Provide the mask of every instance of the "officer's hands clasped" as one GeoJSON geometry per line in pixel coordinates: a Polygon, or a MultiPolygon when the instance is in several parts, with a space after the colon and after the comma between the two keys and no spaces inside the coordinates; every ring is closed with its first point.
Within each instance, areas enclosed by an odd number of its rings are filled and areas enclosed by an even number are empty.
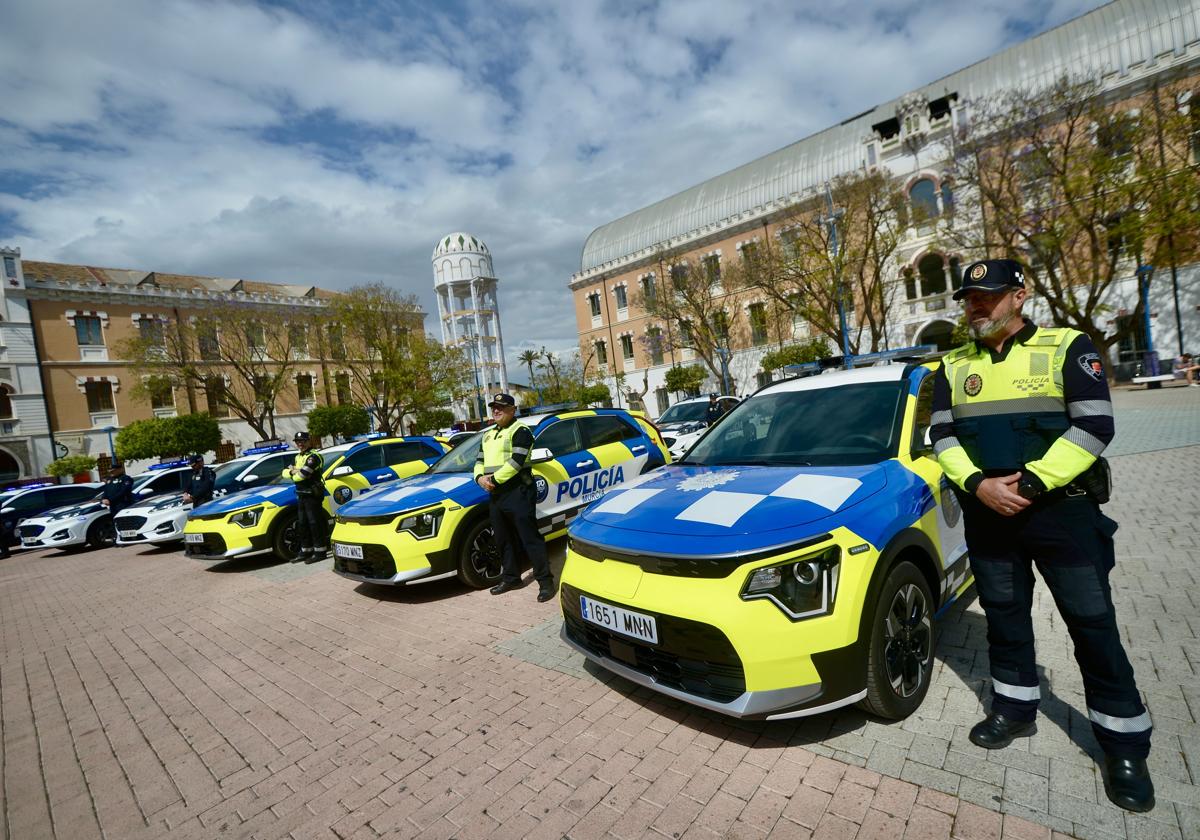
{"type": "Polygon", "coordinates": [[[1018,472],[1009,475],[987,478],[980,482],[975,494],[977,498],[992,510],[1004,516],[1012,516],[1024,510],[1032,502],[1017,493],[1017,485],[1023,473],[1018,472]]]}

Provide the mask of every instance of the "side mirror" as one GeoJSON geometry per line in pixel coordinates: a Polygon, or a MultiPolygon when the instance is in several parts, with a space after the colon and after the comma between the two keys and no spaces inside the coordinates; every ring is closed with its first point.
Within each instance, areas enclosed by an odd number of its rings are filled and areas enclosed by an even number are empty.
{"type": "Polygon", "coordinates": [[[335,478],[353,474],[354,471],[352,467],[348,465],[343,465],[336,468],[330,473],[330,477],[335,478]]]}
{"type": "Polygon", "coordinates": [[[136,491],[136,495],[141,496],[146,496],[151,495],[154,491],[150,488],[142,488],[136,491]]]}
{"type": "Polygon", "coordinates": [[[5,507],[0,510],[0,515],[3,515],[15,513],[15,508],[11,507],[5,507]]]}
{"type": "Polygon", "coordinates": [[[531,451],[528,459],[530,463],[541,463],[553,460],[554,456],[552,452],[549,448],[539,447],[531,451]]]}
{"type": "Polygon", "coordinates": [[[922,439],[923,444],[927,447],[932,448],[933,444],[931,438],[931,427],[926,427],[923,432],[922,439]]]}
{"type": "Polygon", "coordinates": [[[250,474],[242,477],[241,481],[246,482],[258,481],[261,478],[255,474],[250,474]]]}

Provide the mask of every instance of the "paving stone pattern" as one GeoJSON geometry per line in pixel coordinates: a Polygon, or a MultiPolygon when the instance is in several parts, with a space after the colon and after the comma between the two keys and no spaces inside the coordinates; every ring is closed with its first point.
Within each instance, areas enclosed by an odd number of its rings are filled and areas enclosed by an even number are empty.
{"type": "Polygon", "coordinates": [[[1177,428],[1195,421],[1200,389],[1117,394],[1119,429],[1127,411],[1151,412],[1128,424],[1130,455],[1113,458],[1119,491],[1107,512],[1121,522],[1115,597],[1131,655],[1156,726],[1153,756],[1160,805],[1149,816],[1129,816],[1107,804],[1095,770],[1096,753],[1066,632],[1047,598],[1037,604],[1038,651],[1048,694],[1038,736],[996,754],[978,750],[965,737],[980,715],[987,671],[982,613],[974,602],[961,604],[943,621],[940,655],[929,699],[904,723],[881,723],[854,710],[793,722],[740,723],[672,701],[586,665],[559,642],[555,605],[534,603],[535,586],[498,598],[447,581],[397,591],[349,583],[328,572],[328,563],[280,567],[255,559],[207,566],[162,549],[20,554],[0,565],[0,838],[280,837],[307,838],[439,837],[900,838],[1200,837],[1200,680],[1200,596],[1195,511],[1200,434],[1177,428]],[[1157,426],[1167,446],[1188,448],[1147,451],[1157,426]]]}

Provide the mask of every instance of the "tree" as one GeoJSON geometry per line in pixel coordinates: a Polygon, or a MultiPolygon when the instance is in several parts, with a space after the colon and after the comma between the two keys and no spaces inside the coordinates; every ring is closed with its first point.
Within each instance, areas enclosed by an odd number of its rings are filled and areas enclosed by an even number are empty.
{"type": "Polygon", "coordinates": [[[693,365],[689,366],[674,366],[668,370],[665,376],[665,385],[670,392],[680,392],[692,396],[698,395],[702,385],[707,378],[707,373],[704,367],[700,365],[693,365]]]}
{"type": "Polygon", "coordinates": [[[129,359],[132,372],[142,380],[132,390],[136,398],[147,399],[166,382],[189,390],[189,402],[195,388],[205,389],[211,407],[225,406],[232,415],[244,421],[263,438],[274,438],[276,405],[284,388],[290,386],[296,354],[293,342],[298,334],[294,327],[312,320],[310,314],[298,307],[267,311],[260,305],[231,299],[212,304],[193,319],[168,322],[162,330],[121,343],[117,352],[129,359]]]}
{"type": "Polygon", "coordinates": [[[365,409],[358,405],[347,404],[320,406],[316,407],[307,413],[307,425],[309,433],[314,437],[327,438],[340,437],[344,439],[367,433],[370,428],[370,416],[365,409]]]}
{"type": "Polygon", "coordinates": [[[1107,364],[1113,347],[1140,328],[1143,306],[1140,296],[1132,307],[1132,318],[1118,319],[1112,332],[1107,331],[1116,283],[1133,276],[1139,262],[1175,263],[1200,226],[1200,183],[1190,159],[1191,119],[1181,114],[1169,89],[1155,88],[1140,103],[1107,101],[1095,80],[1064,77],[1044,88],[1012,90],[972,105],[972,127],[960,138],[954,162],[954,176],[976,201],[961,204],[968,217],[953,229],[959,243],[985,256],[1013,258],[1028,265],[1027,286],[1055,325],[1078,329],[1090,337],[1107,364]]]}
{"type": "Polygon", "coordinates": [[[718,350],[729,347],[731,320],[725,308],[725,288],[722,284],[722,270],[715,258],[690,259],[674,251],[660,251],[654,258],[662,278],[661,284],[651,295],[640,289],[631,294],[634,305],[667,323],[669,329],[665,338],[660,333],[657,340],[663,351],[692,350],[717,379],[721,378],[718,350]]]}
{"type": "Polygon", "coordinates": [[[894,298],[895,254],[912,222],[904,195],[895,182],[883,171],[850,173],[831,180],[824,193],[789,207],[775,220],[779,242],[764,241],[742,249],[741,261],[731,264],[726,272],[730,288],[756,291],[772,304],[762,315],[785,340],[794,316],[800,316],[838,348],[843,346],[839,300],[848,314],[847,342],[852,353],[860,353],[866,344],[873,353],[883,345],[894,298]],[[830,204],[836,217],[836,227],[831,225],[830,204]]]}
{"type": "Polygon", "coordinates": [[[803,343],[790,345],[765,353],[760,363],[763,371],[774,371],[790,365],[796,365],[816,361],[832,355],[829,345],[823,338],[815,338],[803,343]]]}
{"type": "Polygon", "coordinates": [[[539,360],[541,356],[541,351],[531,350],[522,351],[518,356],[520,363],[525,364],[528,370],[530,379],[529,383],[530,387],[536,389],[536,381],[534,371],[534,366],[539,360]]]}
{"type": "Polygon", "coordinates": [[[56,460],[47,465],[47,472],[50,476],[58,478],[66,476],[72,476],[89,472],[97,466],[97,460],[92,455],[70,455],[56,460]]]}
{"type": "MultiPolygon", "coordinates": [[[[557,366],[558,361],[554,353],[549,351],[543,346],[535,357],[542,360],[538,366],[549,372],[550,376],[548,382],[557,392],[562,390],[562,380],[557,366]]],[[[553,400],[546,399],[551,403],[553,400]]]]}
{"type": "Polygon", "coordinates": [[[331,303],[331,317],[338,328],[332,342],[341,345],[334,354],[343,356],[351,381],[351,390],[355,402],[372,408],[379,430],[387,434],[404,434],[405,417],[450,403],[470,374],[470,366],[460,349],[446,347],[424,334],[423,316],[416,298],[379,283],[352,288],[331,303]]]}
{"type": "Polygon", "coordinates": [[[419,411],[412,424],[412,429],[420,433],[431,434],[443,428],[449,428],[454,421],[453,411],[439,408],[419,411]]]}
{"type": "Polygon", "coordinates": [[[176,457],[215,450],[221,441],[220,427],[215,419],[204,413],[167,418],[150,418],[131,422],[117,433],[115,442],[117,457],[123,460],[137,460],[176,457]]]}

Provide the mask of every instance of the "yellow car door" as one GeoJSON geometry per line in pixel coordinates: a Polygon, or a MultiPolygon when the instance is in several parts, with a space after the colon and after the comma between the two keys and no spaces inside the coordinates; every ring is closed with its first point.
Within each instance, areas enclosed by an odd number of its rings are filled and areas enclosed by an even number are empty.
{"type": "Polygon", "coordinates": [[[548,450],[550,458],[537,461],[532,465],[537,503],[536,508],[539,531],[544,535],[565,528],[566,511],[575,506],[571,494],[572,479],[595,468],[586,464],[577,467],[576,462],[586,461],[591,457],[583,448],[581,433],[576,419],[568,417],[554,420],[536,435],[531,456],[538,450],[548,450]]]}
{"type": "Polygon", "coordinates": [[[412,438],[402,440],[390,441],[383,443],[383,456],[385,464],[391,469],[398,480],[422,473],[448,450],[448,447],[430,438],[412,438]]]}
{"type": "Polygon", "coordinates": [[[324,503],[332,516],[339,507],[357,496],[364,490],[384,480],[388,480],[394,477],[384,464],[383,449],[379,442],[373,441],[359,449],[351,450],[348,454],[328,467],[325,474],[325,485],[328,493],[324,503]]]}

